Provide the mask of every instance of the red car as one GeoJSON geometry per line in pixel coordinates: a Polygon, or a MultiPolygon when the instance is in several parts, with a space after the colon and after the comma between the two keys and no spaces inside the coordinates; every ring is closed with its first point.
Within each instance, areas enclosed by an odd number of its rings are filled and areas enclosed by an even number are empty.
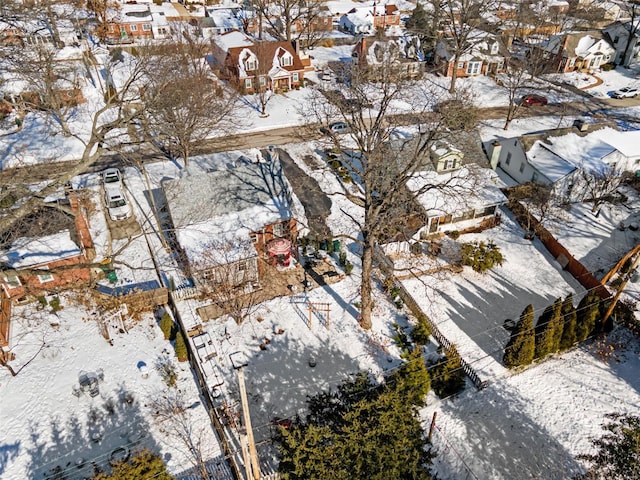
{"type": "Polygon", "coordinates": [[[522,97],[520,104],[524,106],[537,106],[535,105],[543,106],[547,104],[548,102],[547,98],[543,96],[534,94],[530,94],[522,97]]]}

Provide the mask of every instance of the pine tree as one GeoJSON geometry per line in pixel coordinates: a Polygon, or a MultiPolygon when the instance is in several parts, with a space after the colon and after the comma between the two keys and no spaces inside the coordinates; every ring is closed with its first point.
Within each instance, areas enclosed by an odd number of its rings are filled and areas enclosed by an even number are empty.
{"type": "Polygon", "coordinates": [[[128,462],[121,462],[112,466],[112,475],[100,474],[94,477],[94,480],[170,480],[174,478],[166,472],[166,468],[160,456],[157,455],[148,450],[144,449],[131,458],[128,462]]]}
{"type": "Polygon", "coordinates": [[[461,358],[455,345],[451,345],[445,352],[445,358],[434,367],[432,371],[432,386],[434,391],[439,397],[443,398],[457,393],[463,389],[465,385],[465,373],[462,367],[461,358]]]}
{"type": "Polygon", "coordinates": [[[169,313],[165,311],[160,321],[160,327],[164,335],[165,340],[171,340],[173,336],[174,330],[174,324],[172,319],[169,313]]]}
{"type": "Polygon", "coordinates": [[[595,330],[598,318],[600,317],[599,304],[600,299],[598,295],[592,292],[582,298],[577,309],[576,334],[576,339],[578,342],[582,342],[588,338],[595,330]]]}
{"type": "Polygon", "coordinates": [[[392,376],[390,381],[395,383],[398,389],[402,391],[405,398],[413,405],[420,406],[424,406],[426,401],[426,397],[431,387],[430,376],[425,364],[421,349],[417,348],[407,354],[406,361],[392,376]]]}
{"type": "Polygon", "coordinates": [[[176,336],[175,345],[175,351],[178,361],[182,362],[188,360],[188,354],[186,345],[184,337],[182,332],[178,332],[176,336]]]}
{"type": "Polygon", "coordinates": [[[561,314],[561,302],[559,298],[554,304],[546,307],[543,313],[538,320],[535,330],[535,358],[540,359],[544,358],[550,353],[554,353],[555,339],[555,327],[561,314]]]}
{"type": "Polygon", "coordinates": [[[534,358],[535,347],[534,328],[534,310],[532,305],[528,305],[522,313],[519,320],[512,333],[509,341],[505,349],[503,360],[506,367],[512,368],[531,364],[534,358]]]}
{"type": "Polygon", "coordinates": [[[561,311],[564,325],[560,343],[560,350],[564,351],[572,347],[576,341],[576,319],[577,321],[576,309],[573,303],[573,299],[570,293],[564,300],[561,311]]]}
{"type": "Polygon", "coordinates": [[[558,297],[554,303],[553,308],[553,316],[551,322],[551,326],[553,333],[550,346],[551,346],[551,353],[555,353],[560,351],[560,344],[563,332],[564,326],[564,319],[562,315],[562,298],[558,297]]]}

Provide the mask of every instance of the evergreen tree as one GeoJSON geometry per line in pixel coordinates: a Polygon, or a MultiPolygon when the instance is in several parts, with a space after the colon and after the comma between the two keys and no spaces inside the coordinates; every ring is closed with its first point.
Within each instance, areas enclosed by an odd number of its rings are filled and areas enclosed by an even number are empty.
{"type": "Polygon", "coordinates": [[[401,479],[430,480],[427,467],[431,460],[424,444],[424,432],[416,415],[416,406],[423,405],[424,395],[428,389],[428,376],[420,350],[415,350],[409,355],[406,363],[385,384],[375,385],[365,373],[339,386],[335,392],[325,392],[308,399],[310,413],[304,421],[296,420],[289,430],[281,428],[276,438],[281,455],[279,469],[282,480],[350,480],[356,478],[378,480],[401,479]]]}
{"type": "Polygon", "coordinates": [[[434,16],[425,10],[421,2],[418,1],[415,8],[406,24],[407,30],[419,38],[423,48],[430,50],[435,46],[435,41],[437,37],[437,32],[434,28],[434,16]]]}
{"type": "Polygon", "coordinates": [[[410,404],[420,407],[424,406],[426,401],[426,396],[431,388],[430,377],[424,361],[421,349],[416,348],[407,355],[405,363],[391,376],[390,381],[395,383],[397,389],[401,391],[404,397],[410,404]]]}
{"type": "Polygon", "coordinates": [[[432,371],[432,386],[434,391],[439,397],[443,398],[457,393],[463,389],[465,385],[465,373],[462,367],[461,358],[455,345],[451,345],[445,352],[445,358],[436,364],[432,371]]]}
{"type": "Polygon", "coordinates": [[[165,340],[169,340],[172,339],[174,331],[174,324],[172,319],[169,313],[165,311],[160,321],[160,327],[164,335],[165,340]]]}
{"type": "Polygon", "coordinates": [[[563,305],[562,298],[558,297],[553,305],[553,316],[551,320],[551,328],[553,333],[550,346],[551,346],[551,353],[555,353],[560,351],[560,345],[564,328],[564,319],[562,313],[562,307],[563,305]]]}
{"type": "Polygon", "coordinates": [[[550,353],[554,353],[555,339],[555,327],[557,324],[561,315],[561,302],[559,298],[554,304],[546,307],[543,313],[538,320],[535,330],[535,358],[540,359],[544,358],[550,353]]]}
{"type": "Polygon", "coordinates": [[[589,294],[582,298],[577,308],[576,335],[576,339],[578,342],[582,342],[588,338],[595,330],[597,322],[600,316],[599,305],[600,297],[592,291],[589,294]]]}
{"type": "Polygon", "coordinates": [[[598,451],[594,454],[581,455],[577,457],[593,463],[587,478],[594,478],[612,480],[637,480],[640,476],[640,417],[626,414],[607,414],[610,422],[604,426],[606,433],[600,438],[592,442],[598,451]]]}
{"type": "Polygon", "coordinates": [[[564,300],[561,311],[564,325],[560,342],[560,350],[564,351],[572,347],[576,341],[576,319],[577,321],[576,309],[573,303],[573,299],[570,293],[564,300]]]}
{"type": "Polygon", "coordinates": [[[509,341],[505,349],[503,360],[506,367],[512,368],[531,364],[534,358],[535,347],[534,330],[534,310],[532,305],[528,305],[522,313],[519,320],[512,333],[509,341]]]}
{"type": "Polygon", "coordinates": [[[175,351],[178,361],[182,362],[188,360],[188,354],[185,340],[182,332],[178,332],[176,336],[175,345],[175,351]]]}
{"type": "Polygon", "coordinates": [[[122,462],[115,464],[112,468],[112,474],[108,475],[101,473],[94,477],[94,480],[173,480],[173,477],[167,473],[166,468],[160,456],[157,455],[145,449],[134,455],[128,462],[122,462]]]}

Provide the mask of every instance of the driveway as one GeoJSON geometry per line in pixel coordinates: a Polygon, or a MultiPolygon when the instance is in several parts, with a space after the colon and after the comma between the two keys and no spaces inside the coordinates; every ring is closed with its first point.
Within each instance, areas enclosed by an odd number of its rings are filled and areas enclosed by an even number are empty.
{"type": "MultiPolygon", "coordinates": [[[[321,238],[332,238],[332,233],[326,223],[326,219],[329,215],[331,211],[332,202],[330,198],[324,194],[316,180],[309,176],[301,169],[297,165],[286,151],[281,149],[277,149],[282,166],[286,177],[291,184],[294,192],[304,207],[306,216],[309,223],[307,227],[311,230],[311,234],[321,238]]],[[[267,157],[268,153],[265,149],[262,154],[267,157]]]]}

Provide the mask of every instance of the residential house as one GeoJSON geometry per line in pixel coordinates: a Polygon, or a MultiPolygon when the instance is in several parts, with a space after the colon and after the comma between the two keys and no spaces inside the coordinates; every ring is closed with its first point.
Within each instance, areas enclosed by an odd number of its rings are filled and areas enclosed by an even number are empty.
{"type": "Polygon", "coordinates": [[[215,35],[219,35],[233,30],[244,31],[246,23],[243,13],[239,8],[235,8],[218,6],[219,7],[205,7],[205,16],[199,19],[199,25],[205,37],[210,38],[215,35]]]}
{"type": "Polygon", "coordinates": [[[554,130],[541,134],[528,134],[520,137],[495,141],[488,145],[487,150],[492,168],[500,168],[520,184],[532,181],[552,186],[558,194],[571,200],[581,198],[580,178],[583,172],[589,175],[599,175],[609,169],[634,172],[640,169],[640,151],[636,148],[640,141],[640,130],[622,132],[609,127],[593,126],[585,132],[586,123],[582,129],[570,128],[554,130]]]}
{"type": "Polygon", "coordinates": [[[88,265],[96,256],[86,220],[75,195],[71,194],[67,197],[73,216],[53,208],[46,208],[32,214],[3,234],[0,246],[0,300],[2,304],[2,315],[0,319],[0,347],[8,340],[10,303],[28,301],[40,296],[87,284],[91,277],[91,270],[88,265]]]}
{"type": "Polygon", "coordinates": [[[566,72],[595,69],[614,60],[617,51],[601,31],[592,30],[581,32],[569,32],[552,36],[546,41],[535,47],[541,50],[542,56],[545,60],[546,70],[550,72],[566,72]]]}
{"type": "Polygon", "coordinates": [[[104,27],[107,40],[113,43],[130,43],[141,40],[159,39],[163,39],[168,37],[170,33],[170,27],[163,7],[153,4],[124,3],[119,5],[119,9],[111,13],[111,18],[104,27]]]}
{"type": "Polygon", "coordinates": [[[505,56],[504,47],[497,36],[487,32],[475,30],[469,36],[467,49],[462,54],[456,63],[454,51],[449,45],[447,39],[442,39],[436,44],[435,61],[441,73],[446,76],[451,77],[456,69],[458,78],[482,75],[493,75],[503,72],[505,68],[505,56]]]}
{"type": "Polygon", "coordinates": [[[304,56],[290,42],[282,41],[257,41],[239,31],[230,31],[219,36],[213,43],[213,66],[218,72],[220,78],[227,80],[241,92],[249,94],[255,92],[260,88],[268,88],[277,93],[301,87],[303,83],[305,70],[307,66],[303,60],[304,56]]]}
{"type": "Polygon", "coordinates": [[[361,38],[355,46],[352,52],[352,57],[357,61],[360,66],[370,68],[375,74],[377,66],[384,63],[388,65],[397,67],[399,72],[408,77],[416,77],[421,76],[424,70],[425,58],[420,45],[419,38],[411,36],[390,38],[385,37],[373,39],[361,38]]]}
{"type": "Polygon", "coordinates": [[[339,29],[345,32],[351,33],[353,35],[370,35],[377,29],[392,26],[398,26],[400,23],[400,12],[394,4],[378,5],[375,0],[372,6],[362,7],[356,7],[340,17],[339,22],[339,29]]]}
{"type": "Polygon", "coordinates": [[[640,30],[637,26],[640,21],[640,19],[636,20],[636,28],[629,22],[615,22],[605,27],[602,31],[607,39],[615,49],[615,55],[613,61],[616,64],[628,66],[636,62],[640,61],[640,30]],[[631,36],[631,40],[627,49],[627,46],[631,36]]]}
{"type": "Polygon", "coordinates": [[[202,288],[213,282],[230,281],[236,286],[257,284],[263,271],[265,261],[286,266],[296,254],[294,246],[300,228],[297,219],[304,219],[304,210],[294,194],[277,158],[266,161],[240,157],[220,159],[205,169],[193,163],[184,169],[180,178],[164,181],[162,186],[181,255],[188,262],[184,267],[188,269],[197,287],[202,288]]]}

